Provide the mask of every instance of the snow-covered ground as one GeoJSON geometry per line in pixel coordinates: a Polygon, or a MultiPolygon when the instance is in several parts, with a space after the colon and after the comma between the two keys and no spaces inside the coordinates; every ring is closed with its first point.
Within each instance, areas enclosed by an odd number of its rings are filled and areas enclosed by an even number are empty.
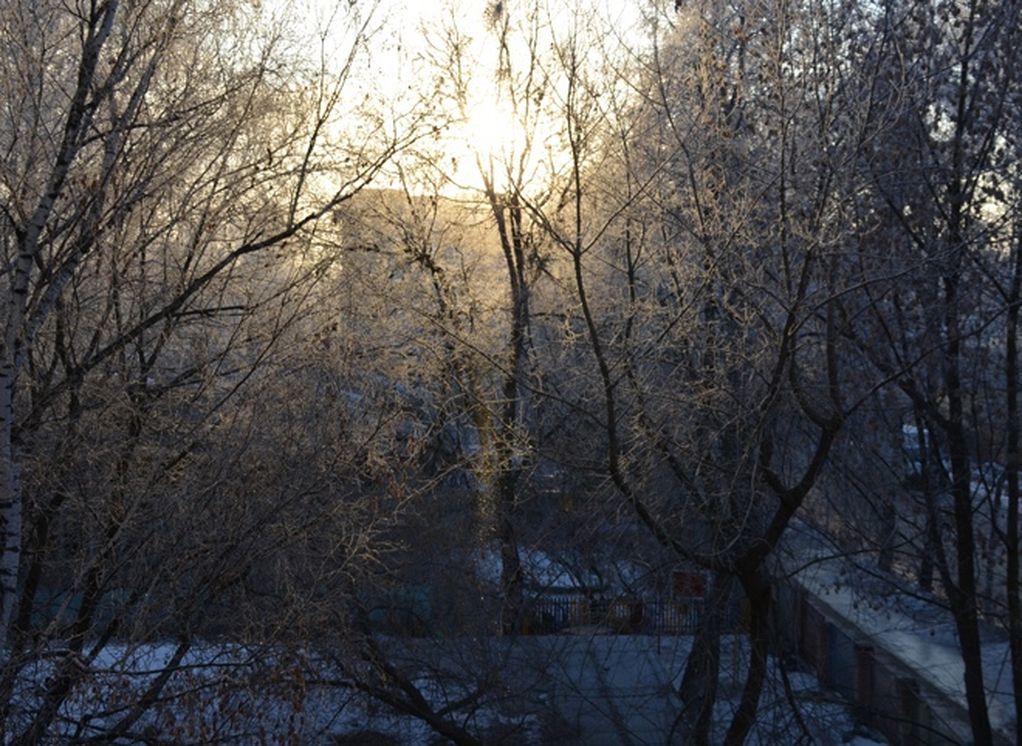
{"type": "MultiPolygon", "coordinates": [[[[381,640],[391,660],[405,670],[430,706],[489,743],[528,744],[679,744],[678,719],[682,704],[675,693],[693,640],[684,636],[563,635],[482,640],[381,640]]],[[[396,712],[352,687],[336,663],[306,655],[278,655],[239,646],[191,648],[161,698],[124,730],[122,742],[149,739],[194,742],[221,740],[349,744],[430,744],[443,742],[424,721],[396,712]]],[[[61,710],[56,725],[59,738],[78,740],[100,735],[132,713],[131,705],[174,656],[175,645],[165,644],[128,649],[112,645],[90,664],[89,684],[78,689],[61,710]]],[[[810,742],[827,746],[876,744],[860,733],[846,708],[823,690],[809,673],[790,672],[788,690],[774,661],[750,745],[810,742]]],[[[745,639],[725,636],[716,719],[721,736],[741,694],[745,639]]],[[[32,687],[53,671],[51,665],[28,670],[17,698],[28,715],[35,700],[32,687]]]]}

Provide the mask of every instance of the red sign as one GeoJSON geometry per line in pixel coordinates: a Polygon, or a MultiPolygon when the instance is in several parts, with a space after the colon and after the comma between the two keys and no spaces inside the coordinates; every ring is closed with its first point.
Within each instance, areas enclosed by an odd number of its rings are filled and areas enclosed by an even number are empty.
{"type": "Polygon", "coordinates": [[[675,597],[684,598],[704,598],[706,593],[706,577],[703,573],[695,571],[682,571],[681,570],[673,572],[673,589],[675,597]]]}

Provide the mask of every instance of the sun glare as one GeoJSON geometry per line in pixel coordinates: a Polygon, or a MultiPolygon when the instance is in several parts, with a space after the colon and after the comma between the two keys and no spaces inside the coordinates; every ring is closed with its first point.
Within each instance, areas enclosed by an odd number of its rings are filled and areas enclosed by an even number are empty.
{"type": "MultiPolygon", "coordinates": [[[[513,184],[520,188],[547,183],[569,158],[557,134],[563,126],[563,113],[554,103],[559,72],[556,60],[534,58],[530,55],[548,55],[560,34],[573,27],[570,3],[538,3],[530,20],[523,7],[458,0],[442,0],[434,5],[404,0],[377,0],[370,16],[371,43],[350,77],[354,93],[379,109],[380,120],[411,111],[425,103],[432,107],[437,120],[450,117],[433,145],[436,151],[434,162],[444,185],[437,187],[436,174],[427,177],[435,189],[463,194],[483,189],[486,180],[501,192],[513,184]],[[507,75],[521,75],[531,67],[537,76],[525,97],[531,105],[523,111],[512,102],[507,75]],[[492,8],[499,7],[513,29],[502,47],[497,41],[492,8]]],[[[340,64],[347,58],[331,60],[329,49],[348,50],[354,42],[347,35],[362,28],[325,0],[299,0],[309,13],[296,12],[300,24],[307,26],[309,38],[323,41],[311,54],[326,54],[328,62],[340,64]]],[[[606,0],[605,13],[619,31],[632,27],[635,20],[625,12],[632,5],[624,0],[606,0]]],[[[284,0],[267,0],[275,9],[285,7],[284,0]]],[[[386,183],[386,173],[377,176],[376,184],[386,183]]],[[[341,118],[339,126],[350,125],[350,117],[341,118]]]]}
{"type": "Polygon", "coordinates": [[[484,173],[497,188],[505,188],[509,179],[517,179],[527,175],[518,172],[530,166],[529,148],[531,137],[526,123],[521,123],[509,102],[496,99],[492,96],[481,98],[472,105],[466,117],[452,128],[451,135],[465,153],[459,160],[452,178],[461,185],[480,186],[484,173]]]}

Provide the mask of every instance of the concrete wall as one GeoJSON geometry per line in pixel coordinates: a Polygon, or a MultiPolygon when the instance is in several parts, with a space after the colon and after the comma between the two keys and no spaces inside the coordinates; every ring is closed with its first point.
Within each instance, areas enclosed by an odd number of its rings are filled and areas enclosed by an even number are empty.
{"type": "Polygon", "coordinates": [[[794,654],[816,674],[822,685],[850,704],[863,724],[879,732],[895,746],[944,746],[969,743],[969,731],[960,706],[927,689],[903,664],[892,656],[872,647],[868,638],[862,638],[852,624],[833,616],[824,604],[818,604],[801,588],[792,583],[779,587],[776,595],[774,625],[782,653],[794,654]]]}

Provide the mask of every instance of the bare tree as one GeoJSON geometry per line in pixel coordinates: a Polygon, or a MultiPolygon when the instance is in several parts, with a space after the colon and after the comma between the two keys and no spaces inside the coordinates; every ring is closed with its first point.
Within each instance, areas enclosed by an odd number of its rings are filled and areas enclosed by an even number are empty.
{"type": "Polygon", "coordinates": [[[1003,522],[989,462],[1014,461],[1014,447],[1009,444],[1016,414],[1014,287],[1012,228],[1017,205],[1009,187],[1017,108],[1013,56],[1017,47],[1018,10],[1011,4],[975,2],[883,5],[883,96],[897,102],[886,136],[875,143],[875,158],[866,160],[875,205],[863,202],[860,212],[882,230],[893,261],[894,281],[872,285],[870,292],[870,333],[858,341],[878,370],[891,377],[912,407],[926,515],[923,540],[914,550],[926,556],[921,582],[929,586],[932,560],[958,633],[965,670],[965,689],[973,735],[980,743],[992,739],[984,679],[981,636],[983,557],[987,552],[1017,554],[1017,514],[1003,522]],[[945,510],[933,485],[943,472],[951,505],[945,510]],[[1006,419],[992,414],[993,402],[1007,395],[1006,419]]]}
{"type": "MultiPolygon", "coordinates": [[[[195,635],[216,627],[212,596],[246,605],[246,580],[289,553],[318,521],[348,537],[330,551],[309,548],[335,579],[348,575],[355,553],[374,523],[358,526],[356,503],[379,488],[344,488],[352,501],[347,515],[330,502],[343,474],[351,480],[358,441],[371,451],[383,436],[372,430],[337,431],[288,404],[279,382],[295,364],[280,344],[298,345],[316,322],[312,304],[333,260],[317,239],[320,222],[366,185],[394,153],[425,131],[426,113],[391,122],[349,93],[350,75],[375,20],[354,10],[335,19],[353,44],[337,66],[320,65],[295,48],[291,37],[258,31],[261,10],[223,3],[157,2],[126,4],[114,1],[77,4],[17,3],[3,27],[6,108],[0,130],[6,160],[0,172],[6,284],[2,360],[3,574],[0,637],[8,651],[2,677],[5,731],[11,739],[32,743],[61,725],[62,709],[112,640],[140,640],[161,630],[179,640],[172,661],[132,707],[96,722],[112,737],[128,733],[181,665],[195,635]],[[57,641],[62,645],[46,683],[27,690],[23,677],[57,641]],[[295,427],[288,455],[264,439],[286,436],[295,427]],[[319,449],[320,441],[350,443],[351,452],[319,449]],[[260,386],[261,397],[238,396],[250,385],[260,386]]],[[[302,598],[287,598],[288,572],[275,572],[278,632],[302,598]]]]}
{"type": "MultiPolygon", "coordinates": [[[[659,17],[661,35],[644,62],[648,80],[638,92],[640,120],[628,106],[606,103],[619,79],[607,74],[577,31],[566,33],[557,46],[565,149],[570,154],[559,211],[533,202],[530,211],[564,253],[573,294],[572,314],[580,327],[595,378],[577,386],[591,397],[583,406],[603,422],[604,473],[643,526],[680,559],[713,572],[723,598],[732,579],[748,598],[752,650],[742,698],[724,740],[741,744],[752,729],[767,670],[772,579],[770,557],[822,473],[832,445],[861,388],[838,363],[855,350],[842,339],[839,300],[850,280],[840,269],[838,248],[847,240],[841,199],[855,188],[842,174],[855,156],[860,123],[843,111],[860,112],[857,89],[848,89],[831,19],[808,8],[743,6],[692,6],[673,18],[659,17]]],[[[718,658],[711,645],[721,626],[711,613],[703,640],[710,648],[690,657],[684,692],[693,700],[691,737],[700,743],[709,740],[718,658]]]]}

